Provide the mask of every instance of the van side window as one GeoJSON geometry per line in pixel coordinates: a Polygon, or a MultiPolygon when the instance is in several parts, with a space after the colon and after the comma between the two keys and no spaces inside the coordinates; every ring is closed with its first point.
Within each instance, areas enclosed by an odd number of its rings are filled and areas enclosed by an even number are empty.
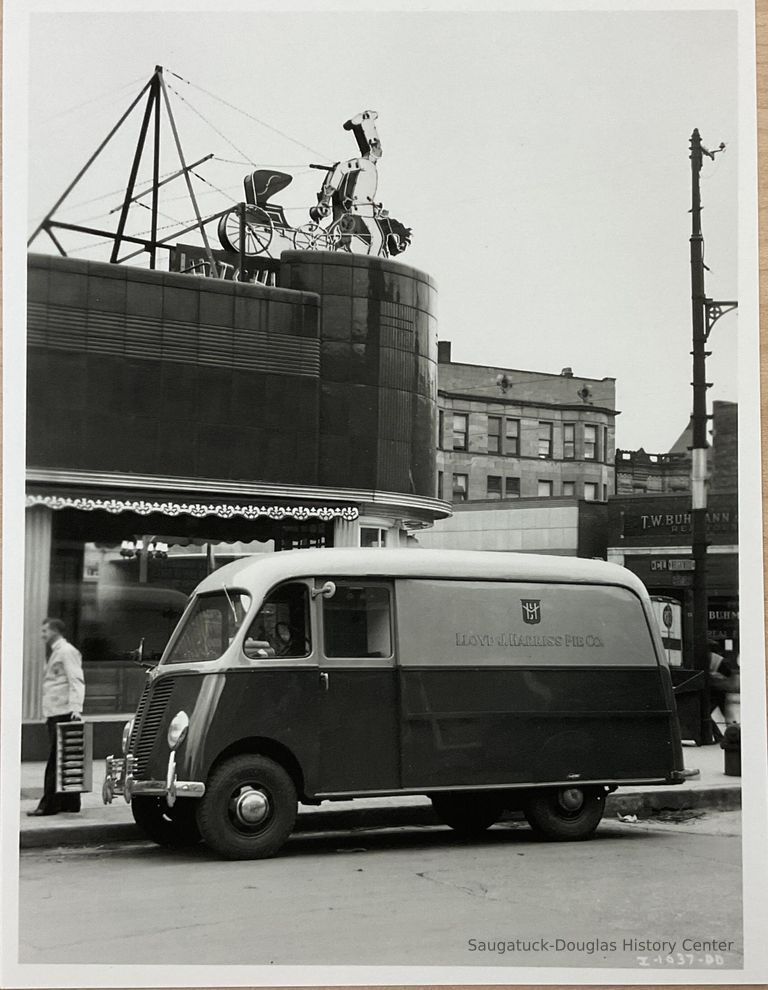
{"type": "Polygon", "coordinates": [[[301,583],[288,583],[278,587],[267,597],[247,633],[244,646],[247,656],[269,658],[297,658],[309,656],[312,650],[309,614],[309,599],[307,586],[301,583]]]}
{"type": "Polygon", "coordinates": [[[354,582],[350,583],[337,582],[337,590],[332,598],[323,600],[324,647],[326,657],[389,658],[392,654],[390,590],[385,586],[354,582]]]}

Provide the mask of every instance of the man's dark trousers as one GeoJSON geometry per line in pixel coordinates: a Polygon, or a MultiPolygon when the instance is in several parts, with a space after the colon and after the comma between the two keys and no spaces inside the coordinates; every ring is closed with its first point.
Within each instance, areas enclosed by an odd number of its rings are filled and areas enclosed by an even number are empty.
{"type": "Polygon", "coordinates": [[[39,802],[38,809],[45,814],[54,814],[58,812],[79,812],[81,808],[81,802],[80,793],[56,794],[56,725],[60,722],[67,722],[72,719],[69,713],[64,715],[49,717],[46,721],[50,751],[45,771],[43,796],[39,802]]]}

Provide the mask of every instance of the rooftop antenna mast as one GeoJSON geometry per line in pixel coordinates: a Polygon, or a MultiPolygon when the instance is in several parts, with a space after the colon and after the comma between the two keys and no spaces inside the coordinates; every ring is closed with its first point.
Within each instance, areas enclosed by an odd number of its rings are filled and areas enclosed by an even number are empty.
{"type": "Polygon", "coordinates": [[[189,175],[192,169],[214,156],[208,155],[190,165],[186,163],[163,76],[163,66],[156,66],[152,76],[34,231],[27,242],[29,248],[41,232],[47,233],[62,256],[67,255],[54,230],[67,230],[105,238],[113,241],[110,263],[118,263],[143,252],[149,253],[150,268],[156,268],[158,246],[166,246],[171,238],[157,239],[158,219],[159,187],[183,174],[197,222],[178,234],[197,228],[200,232],[211,270],[215,270],[215,262],[205,228],[206,223],[219,218],[220,213],[203,221],[189,175]],[[116,232],[55,220],[56,212],[143,98],[148,93],[141,126],[122,205],[116,232]],[[161,98],[166,108],[181,168],[172,175],[159,181],[160,147],[161,98]],[[131,204],[150,191],[152,195],[150,239],[126,235],[125,228],[131,204]],[[153,112],[153,183],[150,189],[135,196],[134,191],[153,112]],[[123,242],[140,245],[139,251],[120,259],[119,253],[123,242]]]}

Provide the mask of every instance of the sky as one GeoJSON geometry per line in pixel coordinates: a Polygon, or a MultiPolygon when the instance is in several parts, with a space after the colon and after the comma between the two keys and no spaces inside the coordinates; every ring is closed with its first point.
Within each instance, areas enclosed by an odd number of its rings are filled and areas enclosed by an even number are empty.
{"type": "MultiPolygon", "coordinates": [[[[390,213],[413,229],[413,244],[397,259],[428,272],[437,281],[439,337],[451,341],[455,361],[555,373],[569,365],[577,376],[617,379],[617,446],[662,453],[674,444],[690,415],[690,133],[697,126],[707,147],[728,146],[701,170],[707,294],[716,300],[738,299],[737,219],[738,133],[736,14],[730,11],[385,11],[277,13],[262,9],[196,13],[184,5],[174,11],[127,14],[107,5],[104,13],[37,13],[31,19],[29,98],[29,233],[46,214],[158,65],[162,65],[187,162],[214,153],[194,181],[204,215],[242,199],[242,178],[254,165],[284,168],[296,177],[277,198],[294,224],[305,223],[323,174],[307,167],[354,157],[357,144],[341,124],[362,110],[376,110],[382,149],[377,196],[390,213]]],[[[104,216],[121,202],[141,119],[136,110],[56,214],[59,219],[114,228],[116,214],[104,216]]],[[[736,400],[738,314],[720,320],[710,337],[710,399],[736,400]]],[[[194,218],[182,179],[163,187],[161,225],[194,218]]],[[[74,256],[108,259],[108,247],[61,235],[74,256]]],[[[179,168],[171,133],[163,134],[161,173],[179,168]]],[[[149,212],[136,206],[129,220],[129,232],[149,229],[149,212]]],[[[31,249],[54,253],[55,247],[41,234],[31,249]]],[[[148,155],[138,179],[150,179],[148,155]]]]}

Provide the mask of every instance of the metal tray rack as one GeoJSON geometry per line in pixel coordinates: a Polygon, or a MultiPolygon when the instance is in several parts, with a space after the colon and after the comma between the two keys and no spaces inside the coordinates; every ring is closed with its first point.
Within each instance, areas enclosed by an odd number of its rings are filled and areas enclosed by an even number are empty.
{"type": "Polygon", "coordinates": [[[92,788],[92,741],[93,729],[92,724],[79,721],[57,723],[56,770],[56,793],[90,792],[92,788]]]}

